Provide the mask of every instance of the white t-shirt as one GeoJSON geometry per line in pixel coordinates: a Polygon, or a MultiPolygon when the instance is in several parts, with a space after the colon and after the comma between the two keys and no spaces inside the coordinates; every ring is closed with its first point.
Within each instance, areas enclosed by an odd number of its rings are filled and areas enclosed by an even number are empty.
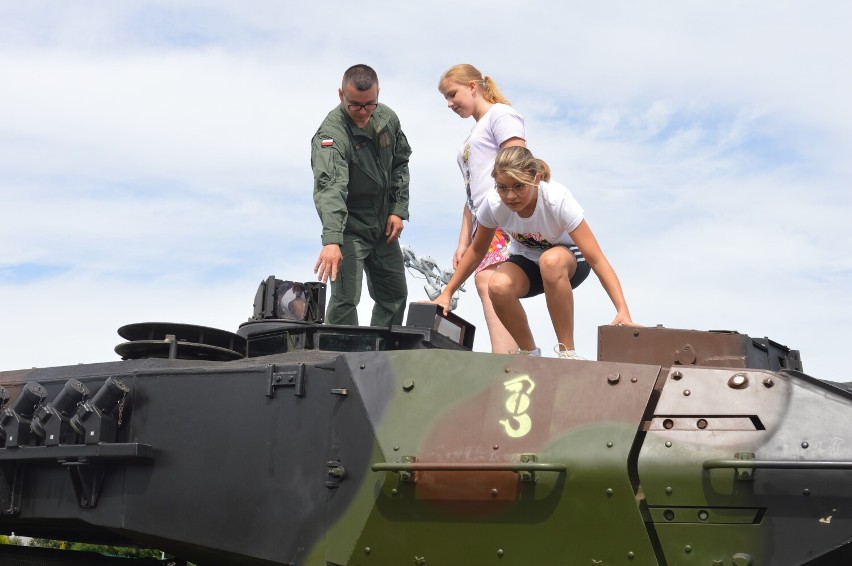
{"type": "Polygon", "coordinates": [[[491,175],[497,153],[502,143],[513,137],[525,139],[524,121],[521,115],[510,106],[496,102],[481,119],[475,123],[469,136],[461,147],[457,159],[466,186],[467,198],[467,205],[474,215],[494,185],[494,180],[491,175]]]}
{"type": "Polygon", "coordinates": [[[582,208],[567,188],[558,182],[543,182],[539,184],[535,209],[529,218],[522,218],[503,203],[496,190],[492,190],[477,213],[478,222],[483,226],[490,228],[499,227],[512,237],[507,251],[511,255],[522,255],[537,263],[542,252],[556,245],[575,245],[568,233],[577,228],[584,218],[582,208]]]}

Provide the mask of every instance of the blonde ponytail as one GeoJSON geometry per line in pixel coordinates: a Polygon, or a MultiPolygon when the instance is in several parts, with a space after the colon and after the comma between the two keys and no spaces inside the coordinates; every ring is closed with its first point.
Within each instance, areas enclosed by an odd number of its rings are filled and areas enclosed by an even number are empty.
{"type": "Polygon", "coordinates": [[[509,105],[509,101],[505,98],[491,77],[485,76],[475,67],[469,64],[459,64],[452,67],[443,74],[439,81],[438,90],[443,92],[442,88],[444,83],[448,81],[459,84],[465,85],[471,82],[475,82],[481,90],[482,95],[485,100],[490,103],[500,103],[509,105]]]}

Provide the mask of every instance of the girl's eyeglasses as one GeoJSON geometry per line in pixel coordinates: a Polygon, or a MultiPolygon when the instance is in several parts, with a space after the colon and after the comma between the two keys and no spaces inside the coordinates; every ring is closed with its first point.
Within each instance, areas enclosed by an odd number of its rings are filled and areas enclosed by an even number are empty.
{"type": "Polygon", "coordinates": [[[511,192],[517,196],[521,195],[527,191],[531,185],[530,183],[517,183],[511,186],[495,184],[495,188],[500,196],[507,196],[511,192]]]}

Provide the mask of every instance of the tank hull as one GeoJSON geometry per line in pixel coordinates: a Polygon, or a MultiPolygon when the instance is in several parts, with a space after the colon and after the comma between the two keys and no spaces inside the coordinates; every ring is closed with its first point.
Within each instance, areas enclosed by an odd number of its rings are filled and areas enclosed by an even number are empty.
{"type": "MultiPolygon", "coordinates": [[[[475,353],[424,337],[418,347],[363,351],[328,351],[290,346],[311,340],[284,340],[286,352],[228,361],[144,359],[0,373],[6,396],[0,454],[0,532],[49,538],[154,547],[197,564],[273,565],[578,564],[672,565],[681,564],[826,564],[848,555],[852,533],[852,430],[843,425],[852,417],[852,396],[846,388],[815,379],[795,369],[758,367],[778,358],[720,355],[715,368],[712,356],[690,357],[669,332],[605,328],[601,350],[602,361],[580,361],[475,353]],[[89,401],[118,381],[127,388],[113,405],[73,414],[53,408],[74,379],[83,385],[89,401]],[[21,400],[36,383],[45,391],[31,412],[21,400]],[[642,341],[640,354],[620,355],[631,345],[610,346],[631,336],[642,341]],[[657,343],[660,354],[647,353],[657,343]]],[[[712,350],[712,340],[732,337],[700,332],[702,351],[712,350]]]]}

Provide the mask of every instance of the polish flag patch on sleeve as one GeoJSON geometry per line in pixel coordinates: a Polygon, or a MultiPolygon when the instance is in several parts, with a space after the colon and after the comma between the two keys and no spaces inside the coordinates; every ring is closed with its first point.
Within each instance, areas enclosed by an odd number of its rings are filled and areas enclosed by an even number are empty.
{"type": "Polygon", "coordinates": [[[321,146],[324,147],[329,147],[333,146],[333,139],[329,138],[327,138],[321,140],[321,146]]]}

